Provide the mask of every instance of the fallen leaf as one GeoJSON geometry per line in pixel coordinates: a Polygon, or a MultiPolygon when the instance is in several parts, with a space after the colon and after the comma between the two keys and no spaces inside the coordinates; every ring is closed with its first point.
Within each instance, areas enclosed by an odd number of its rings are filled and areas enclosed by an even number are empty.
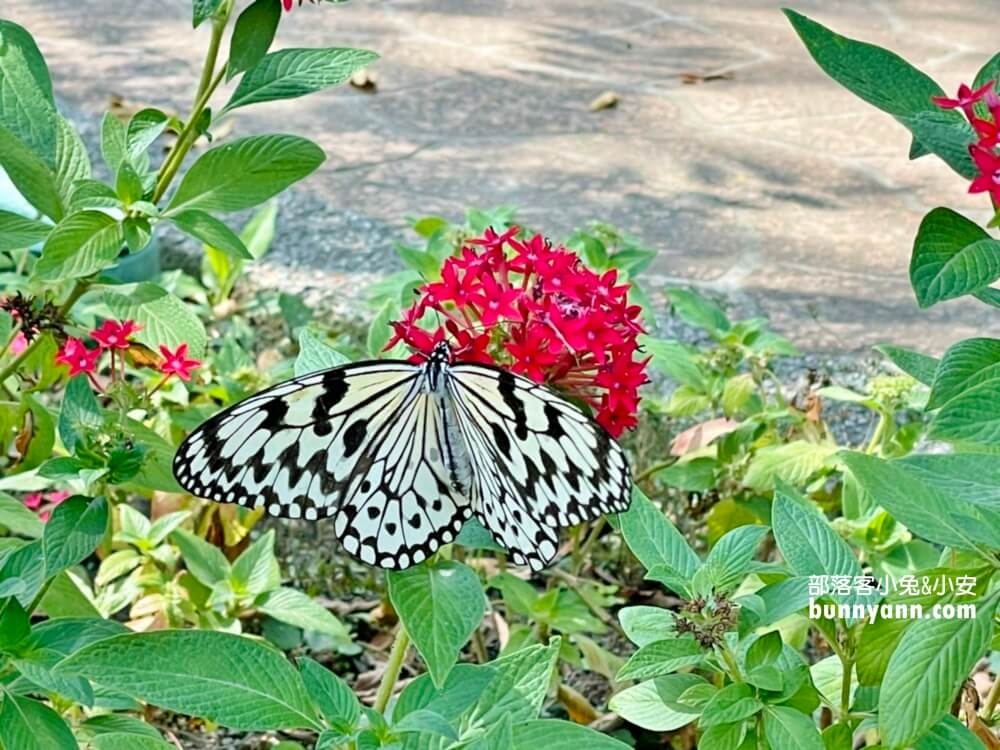
{"type": "Polygon", "coordinates": [[[593,112],[612,108],[616,107],[619,102],[619,97],[615,92],[610,90],[602,93],[590,102],[589,109],[593,112]]]}
{"type": "Polygon", "coordinates": [[[683,84],[690,85],[721,80],[733,80],[734,74],[730,72],[726,72],[717,74],[701,74],[689,72],[681,72],[679,76],[683,84]]]}
{"type": "Polygon", "coordinates": [[[671,455],[680,456],[696,451],[709,444],[716,439],[732,432],[740,426],[740,422],[726,418],[716,418],[696,425],[680,433],[674,440],[671,446],[671,455]]]}
{"type": "Polygon", "coordinates": [[[597,711],[581,693],[564,684],[560,683],[557,692],[557,697],[559,701],[566,709],[570,719],[578,724],[587,725],[596,720],[600,715],[597,711]]]}

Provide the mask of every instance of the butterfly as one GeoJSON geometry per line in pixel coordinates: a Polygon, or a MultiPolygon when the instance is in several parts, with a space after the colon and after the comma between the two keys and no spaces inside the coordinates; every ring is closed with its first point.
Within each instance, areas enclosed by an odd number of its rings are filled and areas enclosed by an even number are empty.
{"type": "Polygon", "coordinates": [[[454,541],[465,522],[474,516],[511,555],[514,562],[539,570],[556,558],[559,529],[629,508],[632,481],[624,452],[605,430],[577,406],[546,387],[497,366],[453,361],[448,343],[440,342],[423,362],[376,360],[343,365],[277,384],[226,409],[202,424],[183,441],[175,456],[172,469],[180,485],[196,496],[265,510],[273,516],[311,520],[332,517],[333,531],[348,553],[367,563],[390,569],[404,569],[425,560],[443,545],[454,541]]]}

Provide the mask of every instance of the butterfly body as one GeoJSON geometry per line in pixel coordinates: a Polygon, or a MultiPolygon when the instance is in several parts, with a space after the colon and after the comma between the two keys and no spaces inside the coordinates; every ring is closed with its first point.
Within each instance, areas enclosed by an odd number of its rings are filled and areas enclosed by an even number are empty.
{"type": "Polygon", "coordinates": [[[518,561],[539,569],[555,557],[559,528],[628,508],[631,482],[623,451],[603,429],[574,405],[545,387],[497,367],[452,361],[447,344],[440,344],[423,363],[375,361],[347,365],[282,382],[223,411],[198,428],[181,444],[174,461],[174,472],[181,485],[194,494],[217,501],[265,508],[270,515],[311,520],[332,517],[334,532],[349,553],[370,564],[402,569],[420,562],[455,539],[464,522],[474,515],[518,561]]]}

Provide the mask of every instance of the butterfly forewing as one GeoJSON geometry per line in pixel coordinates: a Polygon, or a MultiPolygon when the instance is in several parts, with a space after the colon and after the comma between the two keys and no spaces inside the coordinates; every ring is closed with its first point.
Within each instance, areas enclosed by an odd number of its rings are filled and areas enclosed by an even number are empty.
{"type": "Polygon", "coordinates": [[[499,368],[465,363],[453,365],[449,371],[449,391],[460,432],[467,445],[473,478],[470,494],[477,517],[512,554],[515,560],[540,569],[556,555],[559,528],[628,509],[631,483],[625,455],[606,431],[575,406],[543,386],[499,368]]]}

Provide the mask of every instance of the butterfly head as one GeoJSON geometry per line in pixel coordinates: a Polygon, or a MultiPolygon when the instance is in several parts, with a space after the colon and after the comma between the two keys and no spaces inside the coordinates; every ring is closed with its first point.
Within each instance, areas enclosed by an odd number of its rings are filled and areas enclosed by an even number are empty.
{"type": "Polygon", "coordinates": [[[440,365],[445,364],[450,364],[452,360],[452,353],[450,345],[445,341],[439,341],[432,350],[427,362],[440,365]]]}

